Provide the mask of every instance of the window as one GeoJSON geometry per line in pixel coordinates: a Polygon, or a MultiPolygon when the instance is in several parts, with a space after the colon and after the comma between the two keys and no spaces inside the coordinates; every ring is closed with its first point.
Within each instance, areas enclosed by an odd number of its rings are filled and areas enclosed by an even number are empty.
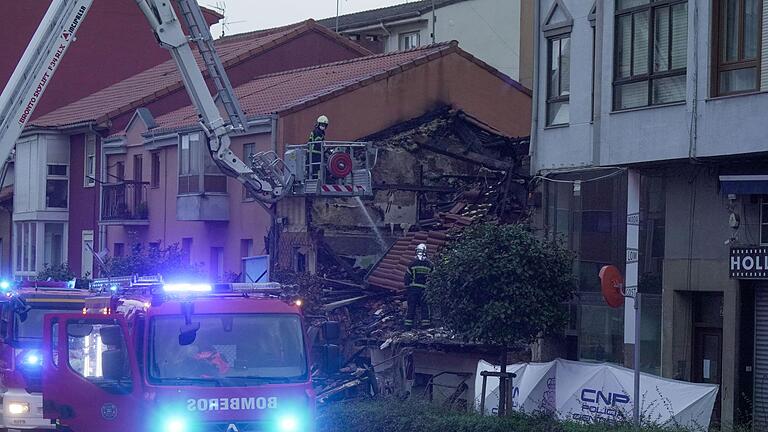
{"type": "Polygon", "coordinates": [[[685,99],[687,54],[687,0],[617,0],[616,17],[616,31],[614,73],[614,109],[618,110],[683,101],[685,99]]]}
{"type": "Polygon", "coordinates": [[[292,268],[295,272],[300,273],[306,273],[307,269],[306,267],[307,261],[306,253],[302,253],[302,248],[294,246],[293,251],[292,268]]]}
{"type": "Polygon", "coordinates": [[[251,257],[254,256],[254,244],[253,239],[241,239],[240,246],[240,254],[241,258],[251,257]]]}
{"type": "Polygon", "coordinates": [[[153,152],[151,155],[151,188],[160,188],[160,152],[153,152]]]}
{"type": "Polygon", "coordinates": [[[713,95],[721,95],[753,91],[758,90],[760,75],[759,69],[760,56],[762,1],[758,0],[715,0],[713,4],[713,29],[714,33],[713,44],[714,65],[716,69],[713,73],[713,95]]]}
{"type": "Polygon", "coordinates": [[[193,133],[181,136],[179,156],[179,194],[192,194],[204,192],[211,192],[226,193],[227,189],[227,178],[216,165],[208,152],[204,144],[200,133],[193,133]]]}
{"type": "Polygon", "coordinates": [[[107,392],[115,394],[125,394],[131,392],[131,379],[128,354],[122,328],[113,322],[89,320],[84,322],[69,321],[66,326],[69,353],[68,364],[72,370],[87,380],[101,387],[107,392]]]}
{"type": "MultiPolygon", "coordinates": [[[[200,327],[189,345],[179,345],[179,328],[185,326],[184,316],[155,316],[149,321],[148,360],[147,370],[150,382],[155,385],[168,386],[179,386],[179,382],[193,381],[196,385],[205,386],[230,387],[299,382],[306,381],[308,368],[301,322],[298,316],[286,314],[192,314],[191,321],[200,327]]],[[[197,410],[208,410],[209,399],[197,399],[197,410]]],[[[272,402],[261,397],[261,403],[265,409],[272,402]]],[[[211,404],[219,401],[211,398],[211,404]]]]}
{"type": "Polygon", "coordinates": [[[68,177],[67,175],[68,169],[67,165],[56,164],[58,165],[48,165],[47,169],[46,190],[46,208],[67,208],[68,194],[68,177]]]}
{"type": "Polygon", "coordinates": [[[123,257],[125,254],[125,250],[124,243],[114,243],[113,248],[113,256],[116,257],[123,257]]]}
{"type": "Polygon", "coordinates": [[[189,134],[181,137],[179,169],[179,194],[190,193],[195,193],[200,191],[199,184],[199,173],[195,170],[199,165],[197,158],[199,154],[198,149],[200,134],[189,134]]]}
{"type": "Polygon", "coordinates": [[[187,263],[191,262],[191,252],[193,240],[193,238],[182,238],[182,253],[187,263]]]}
{"type": "Polygon", "coordinates": [[[92,187],[95,185],[96,171],[96,136],[88,134],[85,138],[85,152],[84,175],[84,187],[92,187]]]}
{"type": "Polygon", "coordinates": [[[64,224],[60,223],[44,223],[44,264],[52,267],[60,265],[64,262],[64,224]]]}
{"type": "Polygon", "coordinates": [[[122,162],[117,162],[115,165],[115,177],[116,177],[118,181],[122,182],[125,178],[125,163],[121,161],[122,162]]]}
{"type": "MultiPolygon", "coordinates": [[[[255,143],[246,143],[243,147],[243,160],[246,164],[250,164],[250,159],[252,155],[256,153],[256,147],[255,143]]],[[[253,201],[255,198],[255,194],[251,193],[245,188],[243,188],[243,201],[253,201]]]]}
{"type": "Polygon", "coordinates": [[[218,281],[222,281],[224,276],[224,248],[218,247],[210,247],[210,275],[211,279],[218,281]]]}
{"type": "Polygon", "coordinates": [[[133,180],[136,182],[142,182],[143,178],[143,155],[134,155],[133,162],[133,180]]]}
{"type": "Polygon", "coordinates": [[[570,35],[566,34],[548,39],[548,65],[547,69],[548,79],[547,102],[547,126],[569,123],[570,68],[570,35]]]}
{"type": "Polygon", "coordinates": [[[768,244],[768,196],[762,195],[760,202],[760,242],[762,246],[768,244]]]}
{"type": "Polygon", "coordinates": [[[15,266],[16,272],[32,272],[36,271],[36,250],[37,224],[34,222],[15,222],[15,229],[16,246],[15,255],[15,266]]]}
{"type": "Polygon", "coordinates": [[[407,33],[403,33],[399,35],[399,50],[407,50],[417,48],[420,46],[420,36],[419,32],[411,32],[407,33]]]}
{"type": "Polygon", "coordinates": [[[87,278],[94,276],[94,230],[82,230],[81,236],[82,240],[81,259],[81,269],[80,276],[87,278]]]}

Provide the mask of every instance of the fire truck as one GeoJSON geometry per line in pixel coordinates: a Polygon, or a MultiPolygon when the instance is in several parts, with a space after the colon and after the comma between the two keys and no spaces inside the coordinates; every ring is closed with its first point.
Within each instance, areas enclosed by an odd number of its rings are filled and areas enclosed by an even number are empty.
{"type": "MultiPolygon", "coordinates": [[[[45,417],[57,420],[61,430],[77,432],[214,432],[289,432],[313,430],[315,395],[311,385],[310,346],[301,309],[293,300],[280,297],[281,287],[274,283],[240,284],[182,284],[164,283],[161,278],[135,278],[97,280],[91,285],[97,293],[86,299],[86,307],[79,313],[56,313],[46,315],[44,328],[43,383],[45,417]]],[[[326,322],[321,330],[329,341],[338,336],[338,324],[326,322]]]]}
{"type": "Polygon", "coordinates": [[[2,412],[0,412],[0,430],[51,430],[56,427],[51,421],[43,418],[42,371],[43,347],[43,323],[44,315],[50,313],[79,313],[85,305],[85,297],[89,294],[87,290],[76,290],[67,282],[48,282],[26,281],[20,283],[1,281],[0,286],[0,395],[2,399],[2,412]]]}
{"type": "MultiPolygon", "coordinates": [[[[48,315],[43,332],[46,348],[42,353],[44,414],[65,428],[76,432],[165,431],[170,432],[201,431],[241,432],[259,430],[309,430],[314,401],[309,383],[308,358],[299,309],[274,298],[263,298],[245,287],[215,288],[205,285],[169,285],[154,283],[148,288],[133,280],[130,292],[116,285],[105,308],[86,307],[86,313],[48,315]],[[197,375],[182,368],[194,364],[193,358],[224,348],[230,351],[211,354],[220,369],[197,375]],[[260,345],[267,343],[282,350],[279,358],[260,345]]],[[[304,146],[289,149],[286,162],[273,152],[258,153],[247,164],[231,151],[231,136],[249,132],[249,125],[215,49],[209,29],[196,0],[135,0],[161,46],[168,49],[178,68],[185,87],[199,115],[199,123],[206,136],[210,157],[223,173],[238,180],[270,213],[276,202],[287,196],[372,196],[370,168],[375,157],[367,143],[325,143],[321,176],[304,177],[300,172],[309,163],[304,146]],[[190,44],[195,43],[215,95],[214,99],[190,44]],[[183,33],[182,19],[190,34],[183,33]]],[[[87,15],[93,0],[52,0],[49,8],[0,97],[0,158],[4,172],[15,145],[87,15]]],[[[37,407],[32,403],[17,409],[36,415],[37,407]]],[[[333,344],[326,344],[327,359],[336,358],[333,344]]],[[[326,334],[335,334],[330,323],[326,334]]]]}

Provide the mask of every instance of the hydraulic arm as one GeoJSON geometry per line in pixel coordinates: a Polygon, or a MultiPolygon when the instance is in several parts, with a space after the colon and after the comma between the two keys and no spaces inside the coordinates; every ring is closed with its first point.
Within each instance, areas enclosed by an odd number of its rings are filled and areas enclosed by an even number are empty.
{"type": "MultiPolygon", "coordinates": [[[[248,131],[248,124],[215,49],[209,29],[196,0],[175,0],[190,32],[189,38],[185,33],[170,0],[135,0],[146,17],[161,46],[168,49],[176,63],[190,97],[199,115],[200,123],[208,138],[209,151],[214,161],[224,173],[237,179],[254,196],[263,203],[274,203],[291,191],[294,175],[274,153],[260,153],[252,162],[254,170],[233,153],[230,147],[231,135],[248,131]],[[208,88],[190,45],[190,40],[196,43],[209,76],[218,92],[218,97],[228,118],[224,118],[208,88]]],[[[9,158],[16,141],[26,125],[92,4],[92,0],[54,0],[47,12],[0,97],[0,161],[4,162],[9,158]]]]}

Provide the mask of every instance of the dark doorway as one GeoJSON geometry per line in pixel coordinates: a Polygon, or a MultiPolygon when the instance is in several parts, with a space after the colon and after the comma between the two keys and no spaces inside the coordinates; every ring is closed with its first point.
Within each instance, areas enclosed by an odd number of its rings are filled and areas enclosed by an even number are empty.
{"type": "MultiPolygon", "coordinates": [[[[723,297],[722,293],[694,293],[693,309],[693,321],[692,374],[692,382],[722,385],[722,323],[723,297]]],[[[721,398],[719,393],[716,401],[712,418],[712,424],[719,424],[721,415],[721,398]]]]}

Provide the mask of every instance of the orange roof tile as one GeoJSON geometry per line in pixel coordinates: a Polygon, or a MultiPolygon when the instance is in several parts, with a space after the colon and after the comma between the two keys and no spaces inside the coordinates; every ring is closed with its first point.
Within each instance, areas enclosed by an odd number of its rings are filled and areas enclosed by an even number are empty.
{"type": "MultiPolygon", "coordinates": [[[[142,106],[182,87],[181,77],[173,59],[163,63],[34,120],[31,125],[42,127],[64,126],[89,121],[103,121],[142,106]]],[[[217,51],[225,67],[229,67],[311,29],[327,33],[331,32],[313,21],[309,20],[302,23],[273,29],[226,37],[216,41],[217,51]]],[[[370,54],[367,50],[343,38],[338,39],[363,54],[370,54]]],[[[204,69],[201,57],[198,52],[194,50],[200,68],[204,69]]]]}
{"type": "MultiPolygon", "coordinates": [[[[369,79],[373,82],[378,78],[383,78],[402,71],[403,67],[434,55],[443,55],[459,50],[454,43],[442,43],[406,51],[375,55],[268,75],[257,78],[236,88],[235,92],[247,116],[264,115],[299,108],[305,104],[309,104],[321,97],[344,91],[369,79]]],[[[193,106],[188,106],[156,118],[159,130],[170,130],[192,125],[197,123],[197,114],[193,106]]]]}

